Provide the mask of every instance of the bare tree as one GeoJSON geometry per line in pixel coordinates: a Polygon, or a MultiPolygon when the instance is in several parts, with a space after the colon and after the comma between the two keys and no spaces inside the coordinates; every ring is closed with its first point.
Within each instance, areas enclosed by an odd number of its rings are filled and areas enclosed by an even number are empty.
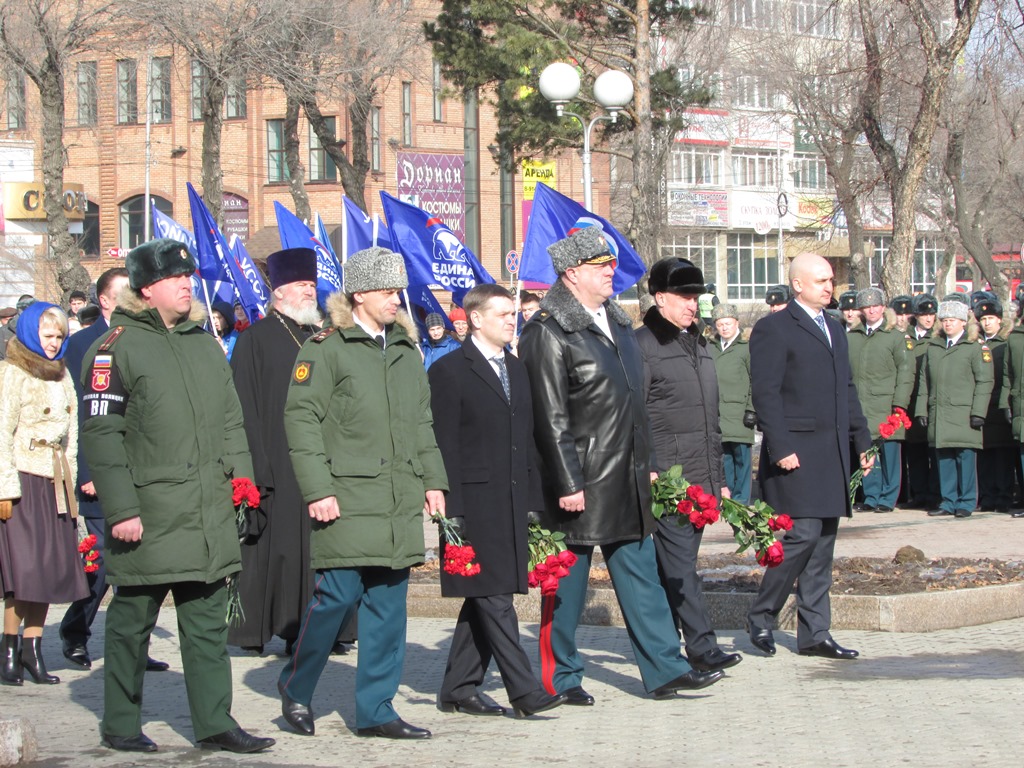
{"type": "Polygon", "coordinates": [[[865,54],[866,79],[860,101],[866,136],[889,189],[892,209],[893,237],[882,273],[882,286],[891,296],[909,289],[912,262],[917,238],[916,220],[919,193],[932,151],[932,147],[952,69],[967,42],[976,21],[981,0],[955,0],[951,3],[925,0],[857,0],[865,54]]]}
{"type": "Polygon", "coordinates": [[[43,204],[46,214],[50,257],[55,262],[58,284],[65,294],[86,288],[91,279],[79,262],[79,252],[74,237],[68,232],[68,222],[63,206],[64,170],[66,151],[64,144],[65,112],[65,74],[68,64],[77,54],[94,45],[99,34],[113,27],[117,2],[73,0],[0,0],[0,55],[7,60],[14,70],[28,78],[38,90],[41,104],[42,170],[44,191],[43,204]]]}

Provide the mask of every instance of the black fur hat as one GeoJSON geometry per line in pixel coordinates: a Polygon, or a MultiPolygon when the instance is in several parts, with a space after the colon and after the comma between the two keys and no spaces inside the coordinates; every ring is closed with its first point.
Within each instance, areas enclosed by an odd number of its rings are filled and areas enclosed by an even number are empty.
{"type": "Polygon", "coordinates": [[[135,291],[167,278],[185,274],[190,275],[196,271],[196,261],[186,245],[179,241],[167,238],[162,238],[143,243],[130,251],[125,259],[129,275],[129,285],[135,291]]]}

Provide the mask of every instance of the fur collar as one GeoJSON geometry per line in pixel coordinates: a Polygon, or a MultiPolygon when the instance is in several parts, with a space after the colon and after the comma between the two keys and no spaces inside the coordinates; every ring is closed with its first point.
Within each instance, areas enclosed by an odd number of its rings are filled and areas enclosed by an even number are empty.
{"type": "MultiPolygon", "coordinates": [[[[348,298],[344,293],[337,292],[330,295],[326,302],[326,310],[333,326],[343,330],[357,327],[354,319],[352,306],[348,298]]],[[[415,345],[419,343],[419,334],[415,324],[411,317],[405,310],[399,309],[395,324],[401,328],[415,345]]]]}
{"type": "MultiPolygon", "coordinates": [[[[132,315],[142,315],[152,310],[141,296],[130,288],[126,286],[118,296],[117,301],[118,308],[132,315]]],[[[188,315],[188,319],[199,325],[206,323],[208,315],[203,304],[193,297],[188,315]]]]}
{"type": "Polygon", "coordinates": [[[695,337],[698,344],[706,346],[707,340],[700,330],[700,323],[694,322],[685,332],[664,318],[656,306],[653,306],[644,314],[643,325],[649,328],[660,345],[666,345],[677,340],[683,332],[695,337]]]}
{"type": "MultiPolygon", "coordinates": [[[[971,343],[978,340],[980,333],[980,327],[975,320],[968,323],[963,334],[962,334],[958,343],[964,342],[971,343]]],[[[940,343],[944,345],[947,340],[947,336],[942,329],[941,323],[936,322],[935,331],[936,329],[935,338],[940,343]]]]}
{"type": "Polygon", "coordinates": [[[34,353],[22,344],[17,337],[12,337],[7,347],[7,362],[22,370],[30,376],[34,378],[46,381],[60,381],[64,378],[66,367],[64,360],[50,360],[34,353]]]}
{"type": "MultiPolygon", "coordinates": [[[[877,330],[888,331],[899,330],[896,324],[895,312],[890,308],[885,311],[882,322],[877,330]]],[[[866,332],[866,326],[861,315],[854,323],[849,326],[849,332],[866,332]]]]}
{"type": "MultiPolygon", "coordinates": [[[[560,278],[555,281],[540,304],[541,308],[548,311],[565,332],[572,333],[581,331],[589,327],[594,321],[593,317],[572,293],[560,278]]],[[[626,313],[616,304],[610,300],[603,303],[609,318],[618,325],[630,327],[632,322],[626,313]]]]}
{"type": "MultiPolygon", "coordinates": [[[[730,346],[737,344],[744,344],[749,343],[750,334],[752,329],[748,328],[742,328],[735,339],[731,342],[730,346]]],[[[714,342],[720,347],[722,340],[721,336],[716,332],[713,338],[714,342]]]]}

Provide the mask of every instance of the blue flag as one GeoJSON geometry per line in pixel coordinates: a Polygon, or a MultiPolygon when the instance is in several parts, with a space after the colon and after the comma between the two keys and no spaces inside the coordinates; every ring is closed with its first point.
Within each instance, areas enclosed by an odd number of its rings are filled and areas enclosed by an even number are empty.
{"type": "Polygon", "coordinates": [[[446,329],[454,331],[454,327],[428,287],[424,286],[411,286],[403,294],[401,301],[402,305],[406,305],[405,294],[412,306],[406,308],[419,330],[421,339],[428,339],[428,330],[425,323],[426,317],[433,312],[441,315],[446,329]]]}
{"type": "Polygon", "coordinates": [[[460,306],[466,293],[478,284],[495,282],[472,253],[440,219],[413,205],[401,201],[382,190],[380,194],[391,237],[392,248],[404,256],[409,275],[409,286],[425,286],[436,285],[451,292],[455,302],[460,306]]]}
{"type": "Polygon", "coordinates": [[[198,271],[203,279],[231,282],[234,290],[234,297],[243,308],[251,324],[265,314],[270,292],[260,273],[242,247],[238,259],[229,247],[212,216],[191,183],[187,183],[198,261],[198,271]]]}
{"type": "Polygon", "coordinates": [[[347,197],[342,195],[344,223],[346,259],[354,253],[369,248],[373,245],[373,224],[370,216],[362,211],[358,206],[347,197]]]}
{"type": "MultiPolygon", "coordinates": [[[[153,233],[157,237],[173,239],[186,244],[194,254],[198,253],[194,234],[171,217],[159,211],[153,202],[152,207],[153,233]]],[[[204,303],[208,298],[210,302],[221,301],[233,303],[235,299],[232,283],[218,280],[203,280],[197,273],[192,276],[192,285],[193,294],[204,303]]]]}
{"type": "Polygon", "coordinates": [[[278,225],[280,242],[283,248],[311,248],[316,252],[317,262],[317,293],[319,305],[324,306],[327,298],[330,294],[341,290],[342,286],[340,267],[327,239],[327,246],[296,216],[276,200],[274,206],[278,225]]]}
{"type": "Polygon", "coordinates": [[[539,182],[537,183],[518,276],[519,280],[553,284],[557,277],[546,249],[550,245],[587,226],[596,226],[603,230],[618,261],[613,280],[613,287],[616,294],[621,293],[634,285],[647,271],[642,260],[627,240],[605,219],[586,210],[582,205],[539,182]]]}
{"type": "Polygon", "coordinates": [[[341,265],[332,244],[326,227],[318,212],[315,216],[316,229],[313,241],[318,261],[318,293],[322,290],[326,291],[324,298],[331,293],[343,290],[343,273],[341,265]]]}

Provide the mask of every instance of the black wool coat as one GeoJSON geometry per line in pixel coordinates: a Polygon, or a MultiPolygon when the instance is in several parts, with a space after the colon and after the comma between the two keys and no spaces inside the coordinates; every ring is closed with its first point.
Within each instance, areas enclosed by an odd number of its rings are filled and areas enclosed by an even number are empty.
{"type": "Polygon", "coordinates": [[[450,575],[441,570],[442,595],[449,597],[474,597],[527,592],[528,543],[527,539],[528,511],[541,509],[543,498],[533,450],[533,415],[530,389],[525,366],[513,355],[505,355],[510,382],[511,404],[505,397],[498,374],[470,339],[461,348],[435,361],[428,371],[434,432],[450,484],[446,500],[446,515],[450,518],[462,518],[466,535],[476,552],[482,572],[470,577],[450,575]]]}
{"type": "Polygon", "coordinates": [[[826,315],[832,346],[807,312],[794,301],[786,309],[762,318],[753,328],[750,340],[752,399],[763,436],[759,470],[763,499],[778,512],[805,518],[833,518],[851,515],[848,487],[850,479],[850,441],[859,455],[870,447],[871,436],[852,380],[846,333],[839,323],[826,315]],[[781,469],[775,462],[795,453],[801,465],[791,472],[781,469]]]}

